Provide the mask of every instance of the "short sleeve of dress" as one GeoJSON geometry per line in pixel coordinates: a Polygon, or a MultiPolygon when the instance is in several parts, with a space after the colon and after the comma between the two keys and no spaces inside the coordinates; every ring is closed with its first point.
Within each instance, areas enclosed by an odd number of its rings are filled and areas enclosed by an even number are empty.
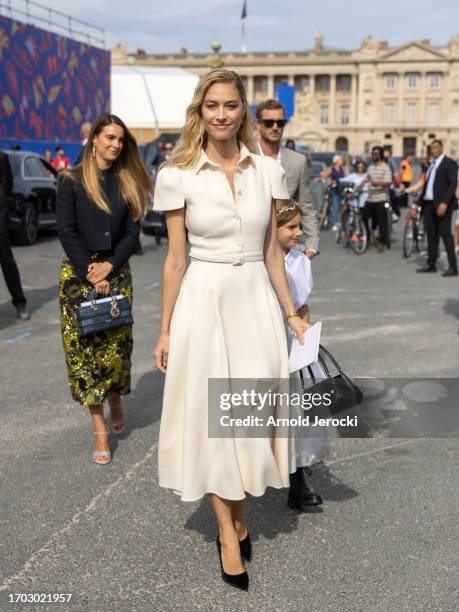
{"type": "Polygon", "coordinates": [[[284,170],[279,162],[271,158],[265,157],[264,159],[268,166],[269,173],[271,185],[272,194],[272,198],[277,199],[289,199],[289,195],[284,170]]]}
{"type": "Polygon", "coordinates": [[[153,210],[158,211],[166,211],[179,209],[185,207],[185,196],[182,184],[181,172],[178,168],[172,167],[165,167],[158,172],[154,194],[154,203],[153,210]]]}
{"type": "Polygon", "coordinates": [[[305,304],[308,304],[313,290],[313,282],[312,269],[311,262],[308,257],[303,254],[300,260],[302,265],[303,272],[305,299],[305,304]]]}

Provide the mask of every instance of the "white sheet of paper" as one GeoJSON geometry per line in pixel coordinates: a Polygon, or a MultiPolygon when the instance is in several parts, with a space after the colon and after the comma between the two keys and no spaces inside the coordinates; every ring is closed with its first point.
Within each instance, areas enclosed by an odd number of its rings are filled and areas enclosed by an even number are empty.
{"type": "Polygon", "coordinates": [[[302,346],[295,335],[293,338],[289,358],[289,364],[290,374],[305,367],[317,361],[318,357],[321,329],[322,322],[317,322],[304,333],[304,343],[302,346]]]}

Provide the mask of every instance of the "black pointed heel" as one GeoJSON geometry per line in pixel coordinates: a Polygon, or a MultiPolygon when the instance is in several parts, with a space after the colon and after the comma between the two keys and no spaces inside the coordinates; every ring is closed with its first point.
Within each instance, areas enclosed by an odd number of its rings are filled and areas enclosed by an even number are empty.
{"type": "Polygon", "coordinates": [[[249,582],[249,578],[247,572],[245,571],[239,574],[234,575],[228,574],[224,571],[222,562],[221,549],[221,544],[218,535],[216,541],[219,558],[221,568],[222,578],[226,583],[239,589],[246,591],[248,590],[249,582]]]}
{"type": "Polygon", "coordinates": [[[239,541],[241,556],[246,561],[250,562],[252,558],[252,547],[249,533],[247,531],[247,535],[243,540],[239,541]]]}

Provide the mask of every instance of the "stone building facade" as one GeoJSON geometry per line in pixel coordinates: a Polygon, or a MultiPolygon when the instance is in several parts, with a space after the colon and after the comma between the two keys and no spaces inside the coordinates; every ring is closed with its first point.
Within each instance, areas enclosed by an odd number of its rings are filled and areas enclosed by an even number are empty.
{"type": "Polygon", "coordinates": [[[112,49],[112,63],[157,66],[179,66],[200,75],[205,74],[211,66],[223,63],[226,68],[237,71],[244,80],[250,105],[255,105],[267,98],[275,96],[276,85],[286,83],[295,87],[295,111],[284,134],[317,151],[346,150],[353,154],[367,154],[373,144],[391,145],[394,156],[409,153],[424,155],[427,144],[434,138],[443,138],[447,153],[455,157],[459,157],[459,37],[455,37],[444,47],[432,46],[428,40],[413,42],[392,49],[387,42],[376,41],[369,35],[357,50],[334,50],[324,47],[322,35],[317,35],[314,48],[304,52],[248,53],[220,53],[218,42],[213,45],[214,54],[192,54],[183,49],[179,54],[171,55],[146,54],[142,49],[131,55],[120,44],[112,49]]]}

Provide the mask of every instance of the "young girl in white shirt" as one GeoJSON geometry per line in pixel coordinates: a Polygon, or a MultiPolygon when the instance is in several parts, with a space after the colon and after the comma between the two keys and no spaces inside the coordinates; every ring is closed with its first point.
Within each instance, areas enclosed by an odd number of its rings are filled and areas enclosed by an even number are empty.
{"type": "MultiPolygon", "coordinates": [[[[278,240],[284,253],[286,274],[295,310],[305,322],[309,323],[309,301],[313,287],[313,280],[310,259],[300,251],[294,248],[302,234],[301,222],[302,214],[301,209],[297,203],[291,200],[276,200],[276,214],[278,229],[278,240]]],[[[303,437],[305,432],[296,441],[296,453],[297,469],[296,473],[290,475],[290,485],[288,501],[288,506],[301,510],[307,510],[308,507],[322,504],[321,496],[313,492],[308,483],[307,476],[312,475],[309,466],[322,460],[328,451],[328,444],[325,429],[314,427],[314,436],[303,437]]],[[[298,372],[291,376],[292,387],[298,388],[299,378],[298,372]]],[[[318,371],[319,364],[314,364],[314,373],[320,375],[318,371]]],[[[293,336],[287,332],[289,347],[293,336]]]]}

